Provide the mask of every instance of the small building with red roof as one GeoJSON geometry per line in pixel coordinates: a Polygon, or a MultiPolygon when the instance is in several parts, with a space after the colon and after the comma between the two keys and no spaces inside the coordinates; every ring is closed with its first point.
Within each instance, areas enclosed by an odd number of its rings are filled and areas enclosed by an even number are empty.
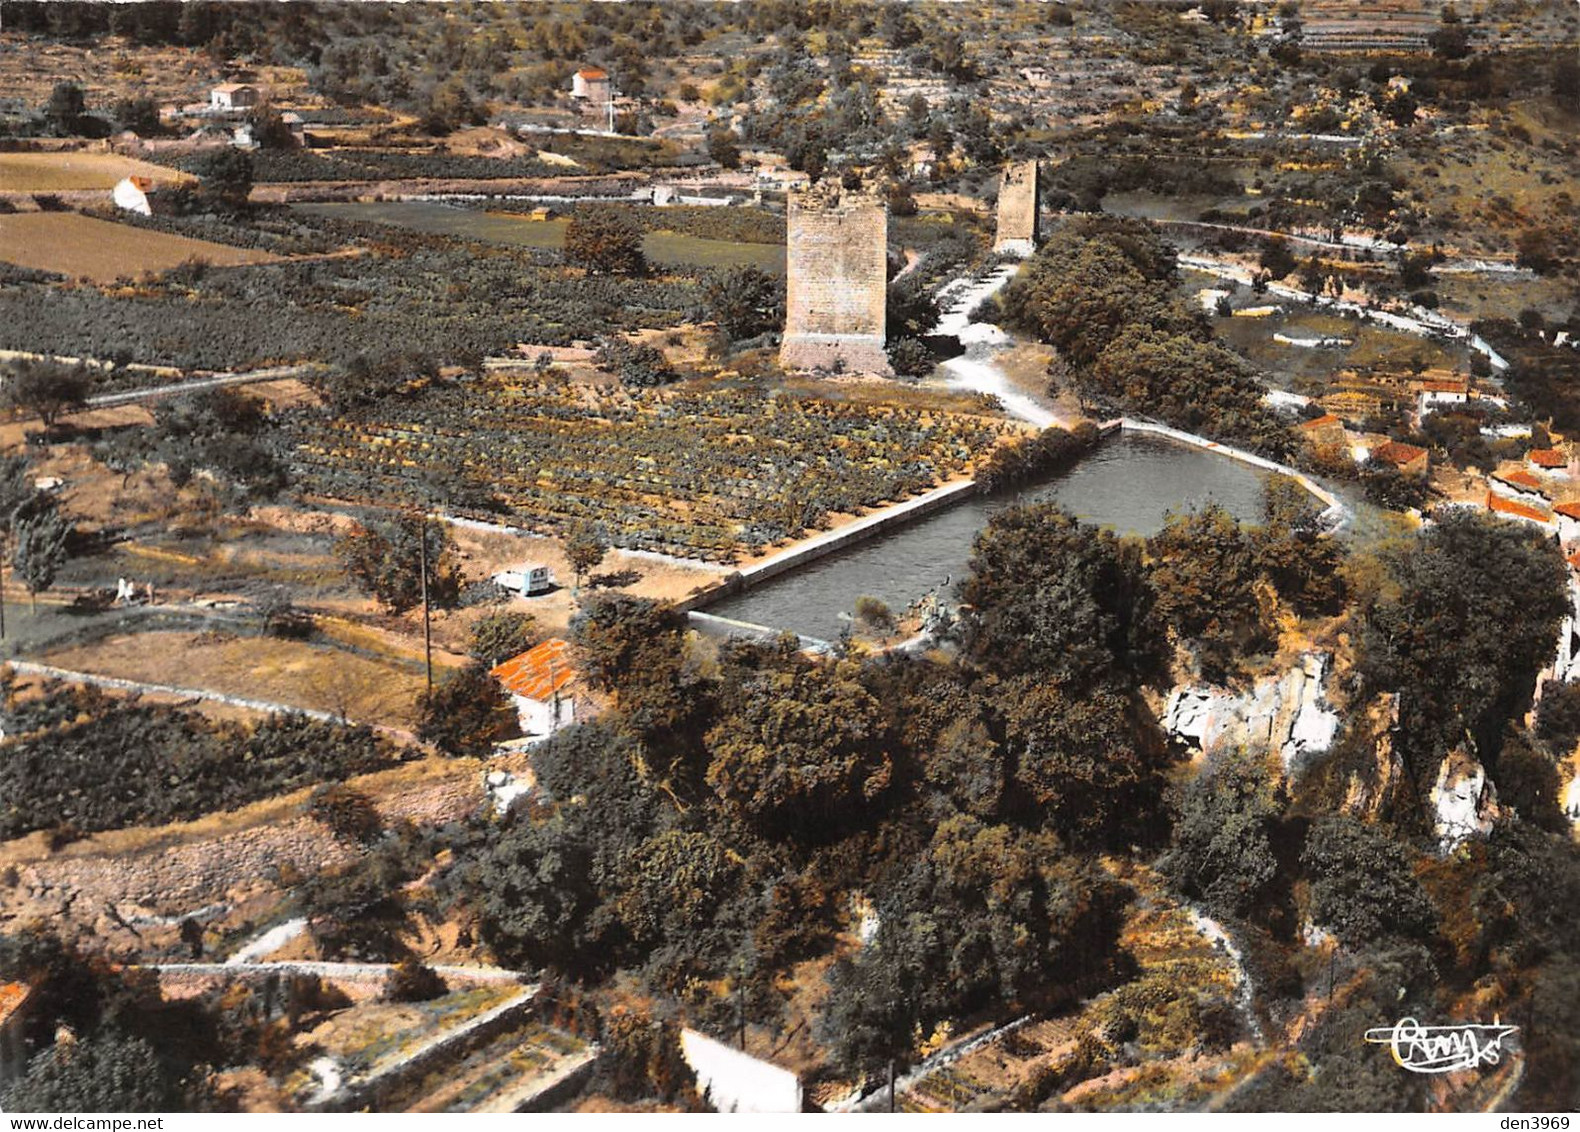
{"type": "Polygon", "coordinates": [[[1553,491],[1546,481],[1522,467],[1495,471],[1490,478],[1490,485],[1497,493],[1537,506],[1550,506],[1554,497],[1553,491]]]}
{"type": "Polygon", "coordinates": [[[1526,461],[1532,467],[1550,476],[1568,478],[1569,460],[1567,454],[1560,448],[1530,449],[1526,454],[1526,461]]]}
{"type": "Polygon", "coordinates": [[[609,101],[612,91],[612,84],[609,74],[604,69],[590,66],[578,69],[572,78],[572,98],[589,102],[597,106],[601,106],[609,101]]]}
{"type": "Polygon", "coordinates": [[[1489,492],[1486,500],[1488,509],[1493,513],[1502,517],[1526,522],[1551,530],[1555,524],[1554,514],[1544,508],[1530,505],[1515,499],[1508,498],[1493,492],[1489,492]]]}
{"type": "Polygon", "coordinates": [[[1374,461],[1391,465],[1405,475],[1425,476],[1429,470],[1429,454],[1426,449],[1398,441],[1389,440],[1370,449],[1367,457],[1374,461]]]}
{"type": "Polygon", "coordinates": [[[527,738],[544,737],[576,721],[579,698],[586,713],[587,701],[581,694],[583,685],[568,642],[559,638],[549,638],[536,646],[494,667],[489,673],[512,699],[517,709],[522,732],[527,738]]]}
{"type": "Polygon", "coordinates": [[[1338,447],[1347,444],[1347,437],[1344,422],[1339,416],[1329,413],[1314,419],[1303,422],[1296,428],[1303,440],[1317,447],[1338,447]]]}

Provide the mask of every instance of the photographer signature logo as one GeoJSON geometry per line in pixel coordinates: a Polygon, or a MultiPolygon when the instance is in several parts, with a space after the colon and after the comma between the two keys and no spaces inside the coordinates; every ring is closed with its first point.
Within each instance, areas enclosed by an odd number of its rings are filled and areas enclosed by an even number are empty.
{"type": "Polygon", "coordinates": [[[1496,1064],[1500,1061],[1503,1041],[1518,1031],[1518,1027],[1498,1023],[1437,1026],[1424,1026],[1412,1018],[1404,1018],[1392,1027],[1378,1027],[1367,1030],[1364,1037],[1368,1043],[1388,1045],[1396,1062],[1403,1068],[1412,1072],[1428,1074],[1444,1073],[1496,1064]]]}

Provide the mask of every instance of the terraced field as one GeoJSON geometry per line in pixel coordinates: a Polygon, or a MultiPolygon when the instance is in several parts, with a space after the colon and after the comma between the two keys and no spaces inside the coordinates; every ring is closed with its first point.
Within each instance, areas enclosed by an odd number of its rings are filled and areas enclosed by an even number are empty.
{"type": "Polygon", "coordinates": [[[9,152],[0,154],[0,192],[54,192],[76,190],[110,189],[123,178],[134,175],[145,177],[161,184],[172,184],[193,180],[190,176],[173,169],[114,154],[74,152],[53,152],[47,153],[9,152]]]}
{"type": "Polygon", "coordinates": [[[101,283],[161,272],[196,259],[218,267],[273,262],[281,257],[259,250],[238,248],[157,231],[135,228],[70,212],[43,212],[0,215],[0,260],[33,269],[101,283]]]}

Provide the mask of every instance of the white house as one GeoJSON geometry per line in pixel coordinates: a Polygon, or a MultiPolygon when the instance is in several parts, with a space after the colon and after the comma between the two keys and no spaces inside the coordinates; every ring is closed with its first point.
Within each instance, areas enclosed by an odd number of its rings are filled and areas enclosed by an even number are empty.
{"type": "Polygon", "coordinates": [[[211,89],[210,110],[217,112],[231,112],[255,108],[260,100],[260,92],[256,86],[244,83],[223,83],[211,89]]]}
{"type": "Polygon", "coordinates": [[[584,100],[599,106],[608,102],[612,94],[610,77],[604,69],[593,67],[585,67],[578,70],[572,77],[572,97],[579,100],[584,100]]]}
{"type": "Polygon", "coordinates": [[[1417,417],[1423,418],[1442,407],[1466,405],[1470,398],[1469,381],[1452,381],[1434,380],[1419,383],[1416,388],[1417,398],[1417,417]]]}
{"type": "MultiPolygon", "coordinates": [[[[1580,568],[1580,553],[1567,555],[1569,608],[1562,623],[1552,675],[1558,680],[1566,682],[1575,679],[1580,673],[1580,577],[1576,576],[1580,568]]],[[[1560,539],[1564,538],[1565,521],[1567,517],[1570,527],[1576,527],[1574,505],[1561,505],[1555,509],[1559,516],[1560,539]],[[1571,515],[1565,516],[1563,507],[1571,507],[1571,515]]]]}
{"type": "MultiPolygon", "coordinates": [[[[1567,546],[1580,540],[1580,502],[1564,502],[1552,507],[1556,518],[1560,542],[1567,546]]],[[[1580,568],[1572,560],[1570,565],[1580,568]]]]}
{"type": "Polygon", "coordinates": [[[573,663],[568,642],[558,638],[551,638],[497,666],[489,672],[511,697],[517,709],[521,729],[525,737],[545,737],[576,721],[578,692],[580,688],[579,674],[573,663]]]}
{"type": "Polygon", "coordinates": [[[154,187],[154,182],[148,178],[137,176],[128,176],[116,184],[112,190],[112,199],[116,206],[124,210],[147,216],[152,216],[152,208],[147,194],[154,187]]]}

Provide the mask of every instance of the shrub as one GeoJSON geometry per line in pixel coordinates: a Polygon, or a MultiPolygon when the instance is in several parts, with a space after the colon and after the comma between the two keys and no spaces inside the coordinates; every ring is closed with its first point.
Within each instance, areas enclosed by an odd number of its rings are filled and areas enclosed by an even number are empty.
{"type": "Polygon", "coordinates": [[[328,784],[315,788],[308,804],[308,813],[315,819],[321,822],[338,836],[358,842],[371,842],[382,832],[382,820],[372,800],[365,794],[342,784],[328,784]]]}
{"type": "Polygon", "coordinates": [[[531,648],[538,636],[536,621],[530,614],[512,611],[502,611],[485,615],[473,623],[469,638],[468,652],[482,664],[490,668],[531,648]]]}
{"type": "Polygon", "coordinates": [[[383,995],[388,1001],[405,1003],[429,1001],[447,993],[449,988],[443,979],[430,967],[413,958],[408,958],[393,966],[383,995]]]}
{"type": "Polygon", "coordinates": [[[606,340],[595,353],[594,360],[597,364],[614,372],[625,386],[636,388],[654,387],[676,380],[676,375],[662,352],[654,346],[617,339],[606,340]]]}
{"type": "Polygon", "coordinates": [[[932,353],[922,341],[913,337],[903,337],[890,342],[887,347],[888,360],[895,373],[904,377],[919,378],[933,370],[934,360],[932,353]]]}
{"type": "Polygon", "coordinates": [[[642,248],[643,234],[641,228],[621,212],[606,208],[577,210],[566,229],[563,248],[566,261],[572,265],[582,267],[592,274],[642,274],[647,264],[642,248]]]}

